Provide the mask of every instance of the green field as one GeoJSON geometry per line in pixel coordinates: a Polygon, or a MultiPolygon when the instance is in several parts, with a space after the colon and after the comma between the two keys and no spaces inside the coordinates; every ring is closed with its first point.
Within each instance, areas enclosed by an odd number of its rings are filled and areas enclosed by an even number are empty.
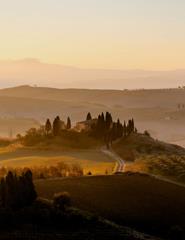
{"type": "Polygon", "coordinates": [[[137,174],[125,175],[121,176],[102,176],[73,178],[67,178],[59,180],[39,180],[35,182],[37,190],[40,196],[47,198],[52,198],[54,193],[64,191],[66,191],[70,193],[75,206],[95,213],[120,224],[132,227],[144,232],[152,233],[153,234],[157,232],[164,235],[175,225],[185,227],[185,210],[184,206],[185,200],[185,188],[172,184],[158,180],[154,178],[137,174]]]}
{"type": "Polygon", "coordinates": [[[80,165],[83,169],[85,174],[90,171],[94,174],[105,174],[105,172],[112,173],[115,163],[113,160],[102,153],[98,150],[80,150],[62,151],[44,150],[40,150],[25,148],[19,148],[15,147],[15,148],[8,147],[6,148],[0,148],[0,167],[11,167],[15,168],[45,166],[52,166],[58,164],[56,163],[63,162],[69,164],[76,164],[80,165]]]}

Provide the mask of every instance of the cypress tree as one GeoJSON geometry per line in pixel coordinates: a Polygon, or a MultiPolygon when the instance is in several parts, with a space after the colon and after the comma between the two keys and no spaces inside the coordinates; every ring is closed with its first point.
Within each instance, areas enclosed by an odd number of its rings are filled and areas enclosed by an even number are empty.
{"type": "Polygon", "coordinates": [[[101,118],[101,133],[102,137],[104,137],[106,128],[105,117],[103,112],[102,111],[101,118]]]}
{"type": "Polygon", "coordinates": [[[105,123],[106,121],[106,130],[109,130],[111,126],[112,122],[112,117],[110,113],[108,112],[106,112],[105,123]]]}
{"type": "Polygon", "coordinates": [[[52,127],[51,123],[49,119],[47,119],[45,126],[45,130],[47,135],[51,132],[52,128],[52,127]]]}
{"type": "Polygon", "coordinates": [[[37,198],[37,194],[35,190],[34,184],[33,183],[32,172],[29,170],[26,171],[26,172],[22,174],[22,178],[20,178],[20,183],[22,180],[23,190],[22,188],[22,193],[24,197],[24,204],[25,206],[29,205],[28,206],[32,204],[35,199],[37,198]]]}
{"type": "Polygon", "coordinates": [[[123,129],[123,134],[125,138],[127,135],[127,128],[125,120],[124,122],[123,129]]]}
{"type": "Polygon", "coordinates": [[[117,136],[115,137],[119,138],[123,136],[123,126],[118,118],[117,123],[117,136]]]}
{"type": "Polygon", "coordinates": [[[110,135],[111,135],[111,144],[112,142],[112,141],[116,140],[118,135],[118,130],[117,123],[113,123],[113,124],[110,135]]]}
{"type": "Polygon", "coordinates": [[[59,136],[60,135],[61,127],[61,121],[59,116],[58,116],[54,119],[53,126],[53,135],[55,136],[59,136]]]}
{"type": "Polygon", "coordinates": [[[128,120],[127,129],[127,135],[130,135],[131,133],[131,123],[132,125],[131,120],[128,120]]]}
{"type": "Polygon", "coordinates": [[[132,132],[134,132],[135,128],[134,119],[132,118],[131,122],[132,120],[132,132]]]}
{"type": "Polygon", "coordinates": [[[92,120],[92,117],[90,111],[87,115],[86,119],[87,121],[92,120]]]}
{"type": "Polygon", "coordinates": [[[71,120],[69,116],[67,119],[67,128],[68,130],[71,129],[71,120]]]}

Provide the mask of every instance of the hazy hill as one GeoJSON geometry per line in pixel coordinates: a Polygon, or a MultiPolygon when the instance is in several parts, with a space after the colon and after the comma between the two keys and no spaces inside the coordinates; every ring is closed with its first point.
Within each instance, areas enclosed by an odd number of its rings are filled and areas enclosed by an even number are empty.
{"type": "Polygon", "coordinates": [[[60,89],[39,87],[23,86],[18,87],[2,89],[0,91],[0,96],[20,97],[27,98],[41,99],[62,101],[77,102],[94,103],[103,104],[109,106],[115,107],[136,108],[144,108],[159,107],[164,108],[164,107],[177,109],[177,103],[185,103],[185,89],[165,89],[143,90],[132,90],[128,91],[126,90],[123,91],[119,90],[99,90],[77,89],[60,89]]]}
{"type": "Polygon", "coordinates": [[[119,70],[97,69],[85,69],[74,67],[68,66],[64,66],[57,64],[49,64],[41,62],[36,59],[22,59],[24,60],[4,61],[0,61],[0,87],[12,86],[26,84],[37,84],[41,86],[55,86],[61,88],[67,87],[70,88],[81,88],[83,85],[83,88],[117,89],[132,88],[163,88],[176,87],[179,85],[185,85],[185,70],[161,71],[130,70],[119,70]]]}

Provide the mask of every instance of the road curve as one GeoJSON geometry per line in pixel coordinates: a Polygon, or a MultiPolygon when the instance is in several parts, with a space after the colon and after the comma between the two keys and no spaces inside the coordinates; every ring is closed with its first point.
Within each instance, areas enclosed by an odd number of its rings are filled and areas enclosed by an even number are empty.
{"type": "Polygon", "coordinates": [[[101,148],[101,152],[113,159],[114,159],[116,163],[114,168],[113,173],[120,173],[124,172],[125,168],[126,161],[125,161],[117,154],[111,149],[107,149],[105,146],[101,148]]]}
{"type": "MultiPolygon", "coordinates": [[[[116,162],[113,172],[113,174],[116,173],[123,173],[125,171],[126,161],[121,158],[117,153],[115,153],[113,149],[107,149],[105,146],[101,148],[101,152],[105,154],[115,160],[116,162]]],[[[178,182],[167,178],[162,176],[156,175],[149,173],[143,172],[139,172],[142,173],[148,174],[148,175],[161,181],[163,181],[173,184],[183,187],[185,187],[185,184],[183,183],[178,182]]]]}

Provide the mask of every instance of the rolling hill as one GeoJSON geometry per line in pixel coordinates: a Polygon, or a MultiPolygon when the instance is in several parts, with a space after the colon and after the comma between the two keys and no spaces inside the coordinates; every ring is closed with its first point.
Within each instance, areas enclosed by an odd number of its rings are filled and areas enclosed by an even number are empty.
{"type": "Polygon", "coordinates": [[[177,109],[177,103],[184,103],[185,89],[164,89],[142,90],[109,90],[71,89],[61,89],[51,88],[37,87],[33,87],[26,85],[28,86],[21,86],[12,88],[0,89],[0,96],[37,99],[52,100],[71,102],[81,102],[95,104],[101,104],[107,106],[115,107],[132,108],[158,108],[156,107],[164,108],[168,108],[177,109]]]}
{"type": "MultiPolygon", "coordinates": [[[[77,89],[59,89],[24,86],[18,86],[20,87],[9,88],[0,90],[0,116],[8,118],[32,118],[43,124],[48,117],[52,119],[59,114],[64,121],[70,115],[73,124],[84,119],[89,111],[96,117],[99,113],[107,111],[111,112],[114,118],[120,118],[121,121],[134,117],[138,130],[141,131],[147,130],[151,133],[153,137],[166,141],[171,142],[185,146],[185,110],[183,107],[185,96],[185,90],[183,89],[134,90],[127,91],[113,90],[99,90],[77,89]],[[178,104],[181,104],[181,109],[178,109],[178,104]]],[[[6,132],[7,130],[2,131],[6,132]]]]}

